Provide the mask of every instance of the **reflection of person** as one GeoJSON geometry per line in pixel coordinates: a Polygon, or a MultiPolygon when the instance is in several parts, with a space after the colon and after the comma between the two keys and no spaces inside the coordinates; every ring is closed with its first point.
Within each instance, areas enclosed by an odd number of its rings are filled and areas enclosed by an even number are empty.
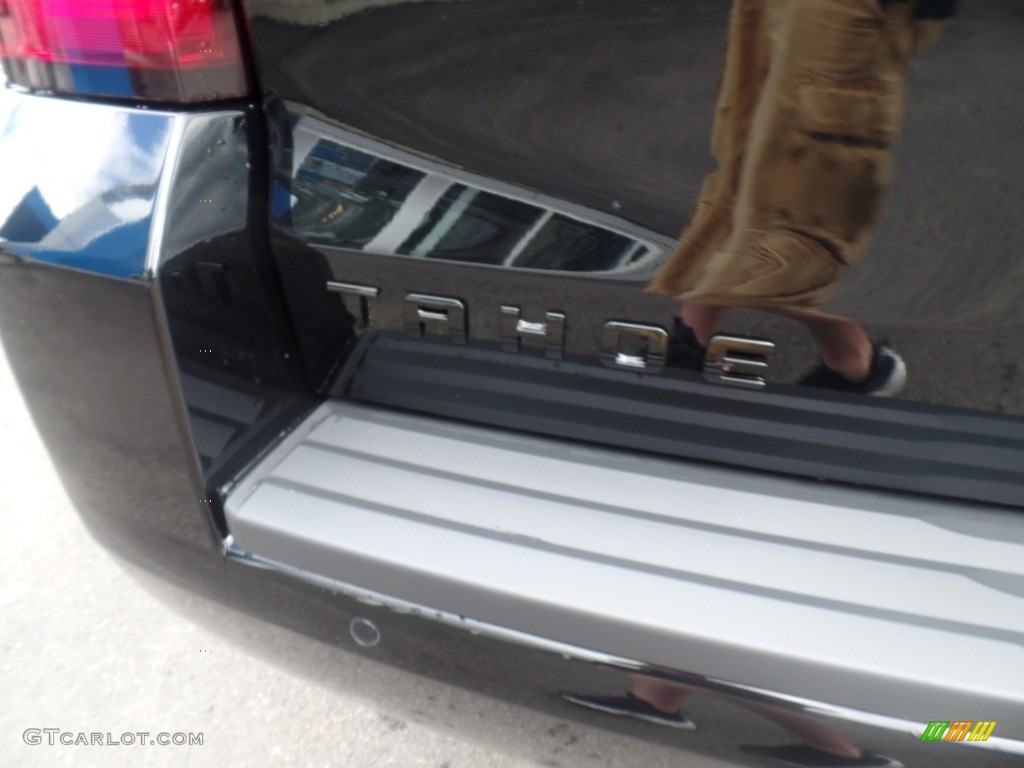
{"type": "MultiPolygon", "coordinates": [[[[901,763],[887,756],[860,749],[834,726],[820,719],[761,702],[713,694],[745,707],[774,722],[799,738],[801,743],[778,747],[743,747],[744,751],[782,763],[805,768],[903,768],[901,763]]],[[[695,729],[696,725],[679,712],[683,703],[691,693],[711,693],[694,687],[630,673],[630,689],[626,696],[599,696],[562,693],[563,698],[574,704],[610,714],[625,716],[685,730],[695,729]]]]}
{"type": "Polygon", "coordinates": [[[713,151],[720,168],[706,179],[695,214],[675,251],[648,288],[680,300],[682,322],[675,332],[672,346],[704,348],[731,307],[750,307],[774,312],[804,322],[818,345],[823,364],[802,383],[879,394],[895,394],[906,376],[901,358],[884,344],[873,345],[859,323],[817,309],[866,247],[889,173],[890,146],[900,126],[907,70],[912,59],[937,35],[941,16],[950,14],[954,0],[734,0],[713,133],[713,151]]]}

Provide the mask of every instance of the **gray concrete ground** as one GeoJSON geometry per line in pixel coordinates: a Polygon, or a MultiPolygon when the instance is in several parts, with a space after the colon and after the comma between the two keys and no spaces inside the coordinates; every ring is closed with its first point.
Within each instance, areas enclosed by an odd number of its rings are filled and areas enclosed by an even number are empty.
{"type": "MultiPolygon", "coordinates": [[[[399,722],[368,702],[351,699],[275,668],[165,607],[136,583],[88,536],[63,490],[16,389],[6,359],[0,355],[0,515],[6,531],[0,542],[0,613],[0,766],[432,766],[490,766],[508,768],[527,764],[417,724],[399,722]],[[161,732],[203,733],[203,745],[55,746],[24,743],[23,732],[31,728],[102,734],[149,731],[151,741],[161,732]]],[[[314,644],[280,629],[258,628],[279,642],[314,644]]]]}
{"type": "Polygon", "coordinates": [[[350,657],[340,665],[338,649],[231,612],[180,592],[175,599],[189,602],[188,621],[156,599],[89,537],[70,503],[34,429],[6,360],[0,349],[0,518],[4,523],[0,559],[0,766],[219,766],[371,768],[377,766],[448,768],[516,768],[520,766],[680,766],[708,768],[713,764],[698,758],[683,759],[668,743],[653,744],[620,734],[598,731],[403,673],[363,657],[350,657]],[[203,733],[203,745],[48,745],[45,731],[38,746],[25,743],[25,730],[50,728],[75,735],[99,733],[119,741],[124,733],[148,732],[151,742],[161,733],[203,733]],[[276,659],[303,658],[306,678],[260,659],[262,652],[276,659]],[[399,711],[424,714],[420,723],[399,711]]]}

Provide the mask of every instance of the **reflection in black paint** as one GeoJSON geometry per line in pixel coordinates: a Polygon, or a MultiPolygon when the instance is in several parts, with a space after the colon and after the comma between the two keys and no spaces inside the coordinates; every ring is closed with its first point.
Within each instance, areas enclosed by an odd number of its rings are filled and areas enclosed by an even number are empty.
{"type": "Polygon", "coordinates": [[[306,134],[307,153],[297,152],[292,193],[291,217],[296,234],[311,242],[373,253],[527,269],[584,273],[626,274],[640,278],[653,272],[663,260],[669,242],[600,212],[582,209],[505,185],[485,188],[486,181],[440,165],[423,170],[382,154],[386,148],[373,152],[325,136],[301,120],[296,132],[306,134]]]}

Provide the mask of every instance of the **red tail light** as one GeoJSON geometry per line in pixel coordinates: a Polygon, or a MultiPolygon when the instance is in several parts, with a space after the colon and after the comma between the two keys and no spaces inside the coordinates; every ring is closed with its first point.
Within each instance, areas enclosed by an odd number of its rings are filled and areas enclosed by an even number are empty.
{"type": "Polygon", "coordinates": [[[236,19],[229,0],[0,0],[0,56],[11,81],[30,88],[77,94],[121,96],[163,101],[200,101],[245,96],[248,90],[236,19]]]}

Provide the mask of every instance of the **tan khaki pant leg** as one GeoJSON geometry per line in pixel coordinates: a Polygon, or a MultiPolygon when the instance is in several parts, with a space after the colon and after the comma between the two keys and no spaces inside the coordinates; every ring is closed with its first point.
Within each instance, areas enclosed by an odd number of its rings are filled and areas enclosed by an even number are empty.
{"type": "Polygon", "coordinates": [[[675,250],[647,289],[676,296],[691,288],[708,258],[721,247],[731,232],[737,191],[754,112],[767,71],[770,52],[766,26],[766,0],[735,0],[730,18],[722,70],[720,77],[712,137],[712,152],[720,169],[704,180],[695,211],[675,250]]]}
{"type": "Polygon", "coordinates": [[[875,0],[769,0],[769,31],[773,44],[770,67],[754,117],[742,170],[730,235],[702,266],[683,298],[715,304],[760,307],[814,307],[825,300],[848,266],[858,258],[868,242],[890,172],[890,146],[901,121],[906,68],[919,45],[921,27],[911,22],[907,6],[899,5],[885,15],[875,0]]]}

